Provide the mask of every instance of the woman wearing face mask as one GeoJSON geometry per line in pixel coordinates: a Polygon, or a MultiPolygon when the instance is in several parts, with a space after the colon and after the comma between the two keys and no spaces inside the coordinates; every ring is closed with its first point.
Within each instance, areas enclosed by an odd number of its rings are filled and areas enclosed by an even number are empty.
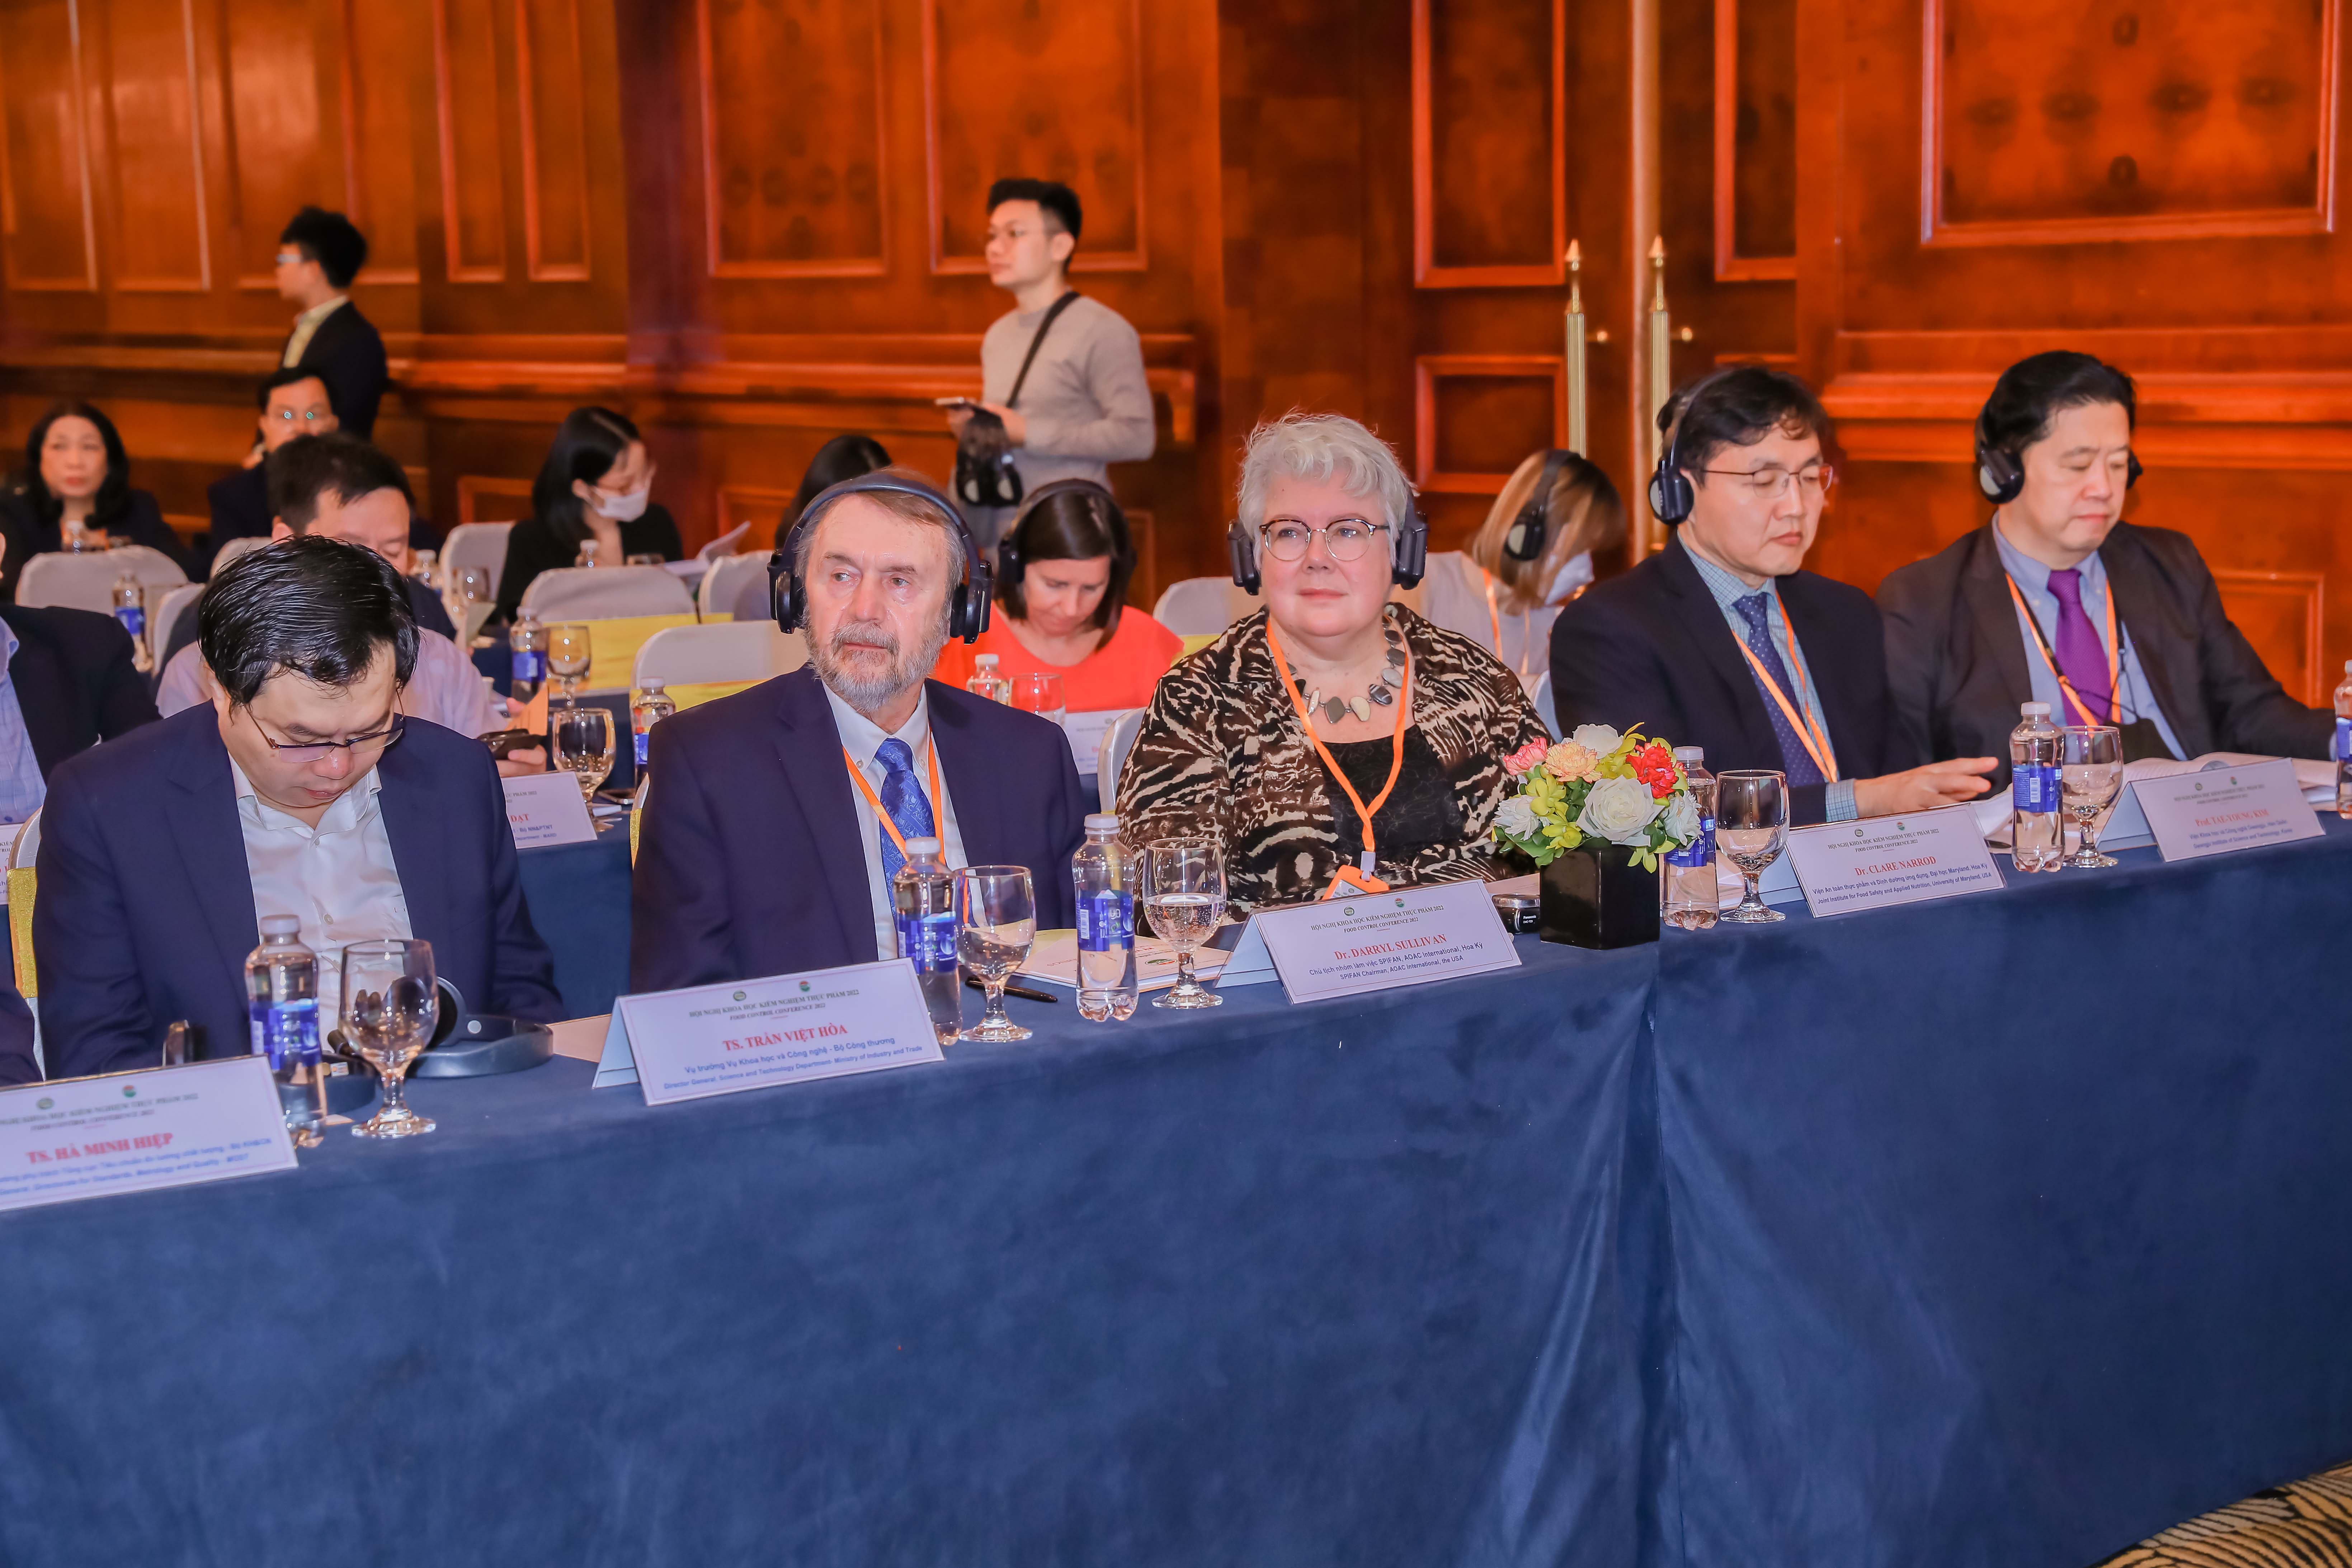
{"type": "Polygon", "coordinates": [[[130,463],[119,433],[104,414],[86,402],[66,401],[53,405],[33,426],[26,443],[23,466],[0,492],[0,535],[5,535],[5,556],[0,556],[0,597],[13,602],[23,564],[37,552],[59,551],[77,534],[92,549],[103,549],[111,541],[151,546],[162,552],[187,572],[192,563],[179,538],[163,521],[152,494],[130,486],[130,463]]]}
{"type": "Polygon", "coordinates": [[[532,488],[533,517],[516,523],[509,532],[495,619],[511,621],[527,585],[542,572],[581,564],[584,546],[592,546],[594,565],[623,566],[630,555],[653,554],[672,562],[685,554],[677,527],[668,511],[648,500],[655,468],[636,426],[621,414],[597,405],[577,409],[565,417],[532,488]]]}
{"type": "MultiPolygon", "coordinates": [[[[1515,469],[1466,551],[1432,554],[1423,589],[1423,612],[1429,620],[1474,640],[1512,668],[1533,700],[1549,668],[1550,628],[1561,607],[1594,581],[1592,553],[1622,545],[1627,529],[1624,508],[1616,488],[1600,468],[1578,454],[1557,450],[1533,453],[1515,469]]],[[[1547,688],[1538,705],[1544,721],[1556,736],[1559,730],[1547,688]]]]}

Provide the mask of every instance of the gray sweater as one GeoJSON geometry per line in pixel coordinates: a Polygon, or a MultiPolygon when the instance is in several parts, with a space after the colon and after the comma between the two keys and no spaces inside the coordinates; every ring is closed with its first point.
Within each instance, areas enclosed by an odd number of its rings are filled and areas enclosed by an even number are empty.
{"type": "MultiPolygon", "coordinates": [[[[1014,452],[1025,495],[1053,479],[1083,478],[1107,483],[1106,464],[1148,459],[1155,447],[1154,415],[1137,331],[1113,310],[1083,295],[1065,309],[1042,343],[1014,408],[1026,418],[1026,442],[1014,452]]],[[[983,336],[982,353],[985,401],[1004,404],[1044,313],[1013,311],[996,320],[983,336]]],[[[973,516],[976,531],[986,522],[992,541],[1012,514],[973,516]]]]}

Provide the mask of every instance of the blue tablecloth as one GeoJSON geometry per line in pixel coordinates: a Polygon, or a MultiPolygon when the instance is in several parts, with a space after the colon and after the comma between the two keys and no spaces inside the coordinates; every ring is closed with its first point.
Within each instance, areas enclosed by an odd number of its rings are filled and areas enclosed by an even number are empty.
{"type": "Polygon", "coordinates": [[[566,1016],[591,1016],[610,1011],[614,998],[626,989],[629,960],[631,868],[625,816],[602,826],[595,843],[546,847],[518,851],[524,897],[534,925],[554,954],[557,988],[566,1005],[566,1016]]]}

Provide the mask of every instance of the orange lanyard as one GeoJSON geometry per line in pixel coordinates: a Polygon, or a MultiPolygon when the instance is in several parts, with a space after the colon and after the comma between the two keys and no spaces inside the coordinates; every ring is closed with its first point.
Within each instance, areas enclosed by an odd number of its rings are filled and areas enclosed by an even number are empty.
{"type": "MultiPolygon", "coordinates": [[[[1809,703],[1802,711],[1790,699],[1742,637],[1734,639],[1759,681],[1780,709],[1826,782],[1839,782],[1836,760],[1824,728],[1812,713],[1809,703]]],[[[1793,626],[1787,622],[1784,609],[1783,621],[1788,626],[1789,660],[1793,665],[1798,689],[1801,693],[1808,680],[1799,652],[1793,626]]]]}
{"type": "MultiPolygon", "coordinates": [[[[1500,643],[1500,619],[1494,578],[1482,571],[1486,600],[1489,613],[1495,655],[1499,660],[1501,651],[1500,643]]],[[[1526,677],[1525,663],[1528,639],[1523,637],[1523,646],[1514,668],[1524,683],[1526,677]]],[[[1528,612],[1518,612],[1524,624],[1528,617],[1528,612]]]]}
{"type": "Polygon", "coordinates": [[[2057,670],[2053,651],[2046,641],[2036,616],[2032,613],[2013,579],[2005,575],[2012,599],[2032,635],[2032,640],[2056,680],[2065,700],[2072,704],[2085,727],[2113,721],[2121,710],[2120,674],[2120,647],[2112,587],[2105,595],[2106,649],[2110,676],[2108,721],[2102,721],[2095,716],[2066,676],[2057,670]]]}
{"type": "MultiPolygon", "coordinates": [[[[843,752],[849,774],[873,808],[877,819],[887,833],[904,858],[908,858],[906,840],[880,801],[875,789],[857,764],[854,757],[845,745],[843,752]]],[[[934,806],[935,829],[944,846],[944,823],[940,820],[941,792],[936,746],[927,735],[926,746],[930,781],[930,804],[934,806]]]]}
{"type": "Polygon", "coordinates": [[[1404,731],[1410,721],[1412,683],[1412,662],[1408,642],[1405,650],[1405,672],[1401,705],[1392,736],[1391,765],[1385,784],[1368,806],[1319,736],[1313,730],[1310,711],[1289,669],[1271,621],[1266,626],[1269,647],[1287,694],[1311,744],[1358,813],[1361,827],[1362,848],[1359,868],[1341,866],[1322,896],[1325,900],[1336,895],[1344,883],[1369,892],[1388,891],[1388,885],[1374,875],[1376,854],[1373,818],[1393,791],[1402,773],[1404,731]]]}

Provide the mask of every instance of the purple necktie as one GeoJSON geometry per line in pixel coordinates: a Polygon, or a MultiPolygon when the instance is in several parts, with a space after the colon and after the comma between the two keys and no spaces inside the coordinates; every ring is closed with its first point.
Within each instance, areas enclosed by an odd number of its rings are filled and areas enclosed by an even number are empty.
{"type": "Polygon", "coordinates": [[[2062,569],[2050,572],[2048,584],[2059,605],[2054,648],[2057,668],[2088,710],[2094,722],[2109,722],[2113,708],[2107,653],[2082,603],[2079,569],[2062,569]]]}

